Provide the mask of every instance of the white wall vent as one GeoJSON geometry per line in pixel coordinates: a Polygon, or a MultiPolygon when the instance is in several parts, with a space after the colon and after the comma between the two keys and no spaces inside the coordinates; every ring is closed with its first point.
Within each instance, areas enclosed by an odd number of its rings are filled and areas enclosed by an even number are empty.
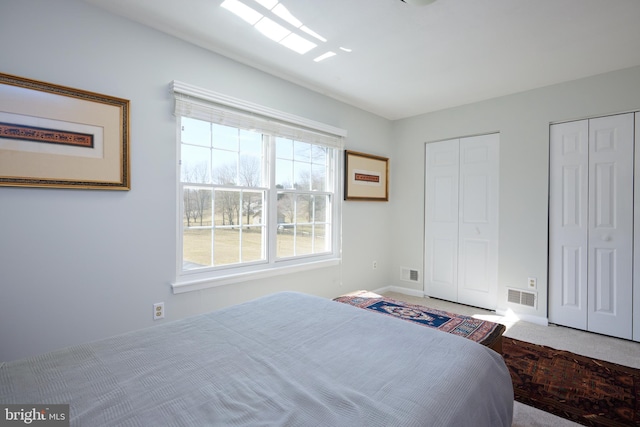
{"type": "Polygon", "coordinates": [[[536,308],[537,304],[537,295],[535,292],[531,292],[523,291],[515,289],[508,288],[507,302],[526,306],[536,308]]]}
{"type": "Polygon", "coordinates": [[[412,269],[405,267],[401,267],[401,272],[400,279],[404,281],[419,282],[419,275],[418,270],[412,269]]]}

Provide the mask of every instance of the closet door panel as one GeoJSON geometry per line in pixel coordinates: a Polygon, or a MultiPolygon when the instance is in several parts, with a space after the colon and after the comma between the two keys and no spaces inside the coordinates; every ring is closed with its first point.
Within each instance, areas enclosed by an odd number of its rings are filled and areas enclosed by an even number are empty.
{"type": "Polygon", "coordinates": [[[563,123],[551,126],[550,131],[550,197],[549,220],[549,318],[551,322],[567,326],[583,329],[587,329],[587,280],[588,226],[588,121],[563,123]]]}
{"type": "Polygon", "coordinates": [[[498,227],[498,185],[499,163],[499,134],[484,135],[460,139],[460,201],[459,240],[458,301],[462,303],[489,309],[495,309],[497,302],[498,227]]]}
{"type": "Polygon", "coordinates": [[[457,301],[458,296],[457,285],[458,246],[459,176],[459,140],[453,140],[426,144],[425,219],[425,291],[427,295],[452,301],[457,301]]]}
{"type": "Polygon", "coordinates": [[[594,119],[589,120],[590,147],[589,160],[589,220],[588,291],[589,298],[588,313],[588,330],[631,340],[632,336],[633,222],[633,160],[634,118],[633,114],[625,114],[594,119]]]}

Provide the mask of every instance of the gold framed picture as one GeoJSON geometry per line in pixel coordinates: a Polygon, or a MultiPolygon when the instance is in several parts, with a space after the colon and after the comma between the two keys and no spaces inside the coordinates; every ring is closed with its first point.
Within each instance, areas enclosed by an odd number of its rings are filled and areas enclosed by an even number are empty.
{"type": "Polygon", "coordinates": [[[0,73],[0,186],[74,188],[87,189],[130,190],[129,135],[129,100],[0,73]]]}
{"type": "Polygon", "coordinates": [[[389,162],[388,158],[348,150],[345,150],[345,169],[344,186],[345,184],[344,200],[380,201],[388,201],[389,197],[388,176],[389,162]]]}

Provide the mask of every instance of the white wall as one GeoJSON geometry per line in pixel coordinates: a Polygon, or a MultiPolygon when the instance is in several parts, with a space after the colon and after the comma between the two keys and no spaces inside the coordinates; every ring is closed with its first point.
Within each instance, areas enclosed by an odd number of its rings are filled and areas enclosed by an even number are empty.
{"type": "Polygon", "coordinates": [[[554,122],[603,115],[640,109],[640,67],[637,67],[460,107],[394,122],[392,156],[394,163],[404,166],[395,170],[391,184],[393,216],[396,230],[392,238],[392,281],[395,286],[422,291],[422,285],[400,281],[396,273],[401,265],[423,270],[424,196],[424,143],[457,137],[500,131],[500,212],[498,310],[517,309],[523,318],[538,320],[547,318],[548,161],[549,123],[554,122]],[[537,311],[526,307],[516,307],[506,302],[507,288],[527,289],[527,277],[537,277],[539,297],[537,311]]]}
{"type": "Polygon", "coordinates": [[[255,282],[248,282],[178,295],[171,294],[170,284],[175,278],[176,238],[175,127],[169,83],[175,79],[348,130],[347,148],[389,157],[391,122],[193,46],[75,0],[1,0],[0,11],[0,72],[120,97],[131,100],[131,155],[132,191],[125,192],[0,187],[0,361],[5,361],[152,325],[152,303],[165,301],[167,321],[225,306],[279,290],[296,290],[329,297],[360,288],[376,289],[389,284],[390,230],[380,224],[390,223],[390,203],[345,202],[343,209],[343,265],[255,282]],[[379,268],[373,272],[370,261],[379,260],[379,268]]]}

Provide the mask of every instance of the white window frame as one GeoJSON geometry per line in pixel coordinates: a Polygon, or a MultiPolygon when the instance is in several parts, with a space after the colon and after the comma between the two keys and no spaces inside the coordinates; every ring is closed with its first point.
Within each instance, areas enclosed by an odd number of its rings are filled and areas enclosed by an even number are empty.
{"type": "MultiPolygon", "coordinates": [[[[266,262],[252,263],[199,270],[183,270],[182,262],[183,244],[181,173],[179,161],[177,162],[176,213],[177,244],[176,259],[176,279],[171,285],[174,294],[198,290],[312,269],[337,265],[341,263],[341,249],[342,161],[345,138],[348,134],[345,130],[225,95],[178,81],[172,81],[171,88],[176,101],[175,114],[177,119],[176,132],[176,155],[180,160],[181,152],[181,133],[179,124],[181,115],[236,127],[245,127],[250,123],[260,123],[260,127],[272,129],[280,135],[294,139],[300,135],[303,142],[315,143],[333,148],[334,154],[331,159],[333,170],[332,179],[334,186],[332,209],[328,214],[331,218],[331,237],[332,245],[331,252],[285,259],[268,258],[266,262]]],[[[273,224],[267,224],[268,240],[276,239],[276,230],[273,224]]]]}

